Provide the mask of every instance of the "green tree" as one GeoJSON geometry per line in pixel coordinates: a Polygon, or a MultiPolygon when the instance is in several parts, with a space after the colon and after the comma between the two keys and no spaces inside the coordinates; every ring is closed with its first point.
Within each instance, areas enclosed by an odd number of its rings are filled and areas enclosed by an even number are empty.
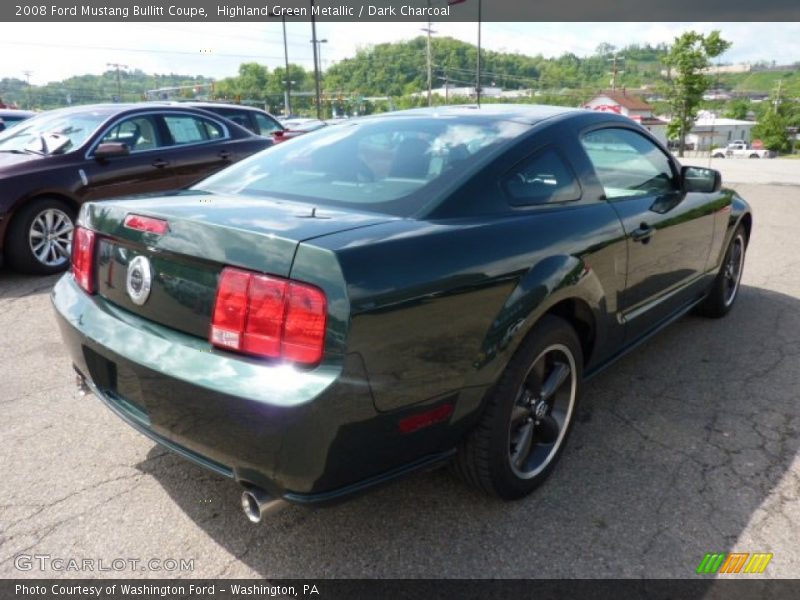
{"type": "Polygon", "coordinates": [[[750,100],[747,98],[739,98],[730,102],[725,113],[726,117],[734,119],[745,120],[750,109],[750,100]]]}
{"type": "Polygon", "coordinates": [[[759,116],[758,123],[752,130],[754,138],[760,139],[767,149],[777,152],[787,152],[791,150],[791,144],[787,128],[796,124],[797,113],[795,103],[784,99],[775,92],[768,103],[762,103],[762,111],[759,116]]]}
{"type": "Polygon", "coordinates": [[[677,137],[679,142],[679,156],[683,156],[683,152],[686,135],[694,123],[703,94],[712,85],[712,79],[702,72],[711,65],[711,59],[720,55],[730,47],[731,43],[721,38],[719,30],[715,30],[706,35],[693,31],[688,31],[677,37],[668,52],[661,60],[668,70],[668,82],[664,89],[672,114],[672,119],[667,130],[668,136],[672,138],[677,137]]]}

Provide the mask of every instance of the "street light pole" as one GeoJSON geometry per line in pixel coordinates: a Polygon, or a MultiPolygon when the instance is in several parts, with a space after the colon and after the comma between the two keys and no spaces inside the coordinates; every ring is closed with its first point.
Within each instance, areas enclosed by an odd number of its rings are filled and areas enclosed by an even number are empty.
{"type": "Polygon", "coordinates": [[[320,68],[320,75],[322,76],[324,68],[323,62],[321,54],[321,45],[325,43],[329,43],[327,39],[326,39],[317,40],[318,49],[317,52],[320,68]]]}
{"type": "Polygon", "coordinates": [[[315,77],[315,87],[317,114],[317,118],[321,120],[321,103],[320,80],[320,76],[318,60],[318,47],[316,35],[316,23],[314,15],[315,0],[310,0],[311,8],[312,43],[313,49],[313,54],[315,77]]]}
{"type": "MultiPolygon", "coordinates": [[[[317,87],[317,94],[318,98],[321,96],[321,80],[323,67],[323,63],[321,53],[321,48],[322,44],[327,43],[328,39],[319,39],[321,40],[312,39],[315,49],[314,55],[315,59],[315,67],[317,87]]],[[[320,119],[321,104],[318,99],[318,117],[320,119]]]]}
{"type": "Polygon", "coordinates": [[[285,15],[282,17],[283,37],[285,60],[285,76],[286,80],[285,82],[286,86],[285,93],[285,113],[287,117],[291,114],[291,78],[289,72],[288,50],[286,24],[286,20],[285,15]]]}
{"type": "Polygon", "coordinates": [[[482,6],[482,0],[478,0],[478,28],[477,51],[476,81],[476,94],[477,106],[480,107],[481,97],[481,86],[480,82],[481,76],[481,28],[482,6]]]}

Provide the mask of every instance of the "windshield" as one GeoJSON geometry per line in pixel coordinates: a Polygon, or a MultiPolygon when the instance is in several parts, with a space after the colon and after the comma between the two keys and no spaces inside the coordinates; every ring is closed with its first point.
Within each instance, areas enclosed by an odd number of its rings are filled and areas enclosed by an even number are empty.
{"type": "Polygon", "coordinates": [[[63,153],[80,147],[86,140],[108,117],[107,113],[93,112],[77,113],[61,111],[52,111],[28,119],[5,131],[0,134],[0,152],[23,152],[43,154],[63,153]]]}
{"type": "Polygon", "coordinates": [[[430,202],[442,189],[492,155],[508,141],[528,129],[528,125],[505,121],[434,117],[389,117],[340,124],[334,127],[327,127],[265,150],[201,182],[194,188],[214,193],[277,197],[323,205],[355,208],[400,216],[410,216],[430,202]]]}

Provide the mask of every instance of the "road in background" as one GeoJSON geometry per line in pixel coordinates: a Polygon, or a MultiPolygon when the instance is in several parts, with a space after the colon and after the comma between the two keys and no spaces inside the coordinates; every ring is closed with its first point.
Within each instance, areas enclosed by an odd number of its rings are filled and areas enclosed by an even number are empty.
{"type": "MultiPolygon", "coordinates": [[[[48,293],[56,278],[38,279],[0,271],[0,412],[0,577],[64,576],[312,577],[691,577],[706,552],[774,552],[764,577],[800,576],[800,407],[800,186],[739,185],[738,190],[754,204],[755,227],[738,304],[725,320],[684,317],[588,384],[573,436],[553,477],[530,498],[511,503],[485,498],[443,470],[411,477],[331,508],[313,510],[292,506],[255,527],[241,514],[237,485],[165,451],[123,423],[92,396],[78,397],[74,390],[74,375],[54,321],[48,293]],[[101,573],[18,571],[13,558],[21,554],[83,559],[194,559],[194,572],[132,571],[101,573]]],[[[725,174],[726,181],[751,177],[751,167],[770,179],[779,161],[736,161],[744,175],[725,174]]],[[[788,166],[800,177],[800,161],[788,166]]],[[[735,161],[717,161],[727,171],[735,161]]]]}

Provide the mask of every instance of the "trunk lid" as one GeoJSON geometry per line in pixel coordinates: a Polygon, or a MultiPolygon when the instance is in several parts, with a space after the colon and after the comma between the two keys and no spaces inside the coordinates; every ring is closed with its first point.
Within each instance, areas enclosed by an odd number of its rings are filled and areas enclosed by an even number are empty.
{"type": "Polygon", "coordinates": [[[96,260],[97,294],[111,302],[142,317],[192,335],[207,338],[216,295],[219,274],[225,266],[233,266],[288,278],[298,244],[307,240],[351,229],[369,226],[391,220],[388,216],[326,208],[315,208],[310,204],[279,200],[220,196],[202,192],[184,192],[173,196],[139,199],[128,199],[87,204],[82,218],[84,224],[98,233],[96,260]],[[128,265],[138,256],[145,256],[150,263],[151,291],[143,304],[136,304],[127,291],[128,265]],[[152,217],[167,221],[170,230],[163,235],[137,231],[124,226],[125,217],[130,214],[152,217]]]}

